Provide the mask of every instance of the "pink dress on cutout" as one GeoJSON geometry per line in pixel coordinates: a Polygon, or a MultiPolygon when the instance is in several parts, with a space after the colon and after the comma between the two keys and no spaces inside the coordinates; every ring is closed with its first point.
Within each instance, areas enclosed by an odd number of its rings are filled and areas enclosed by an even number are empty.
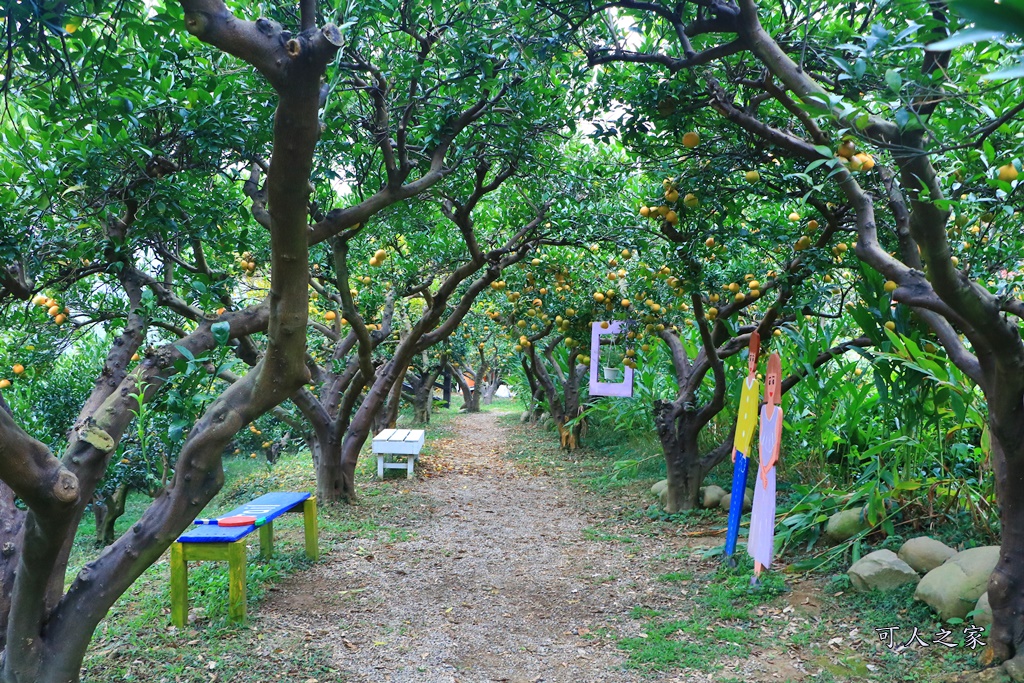
{"type": "MultiPolygon", "coordinates": [[[[761,476],[760,467],[755,476],[754,495],[748,543],[748,554],[766,568],[770,567],[774,551],[774,535],[776,512],[776,467],[773,466],[766,474],[767,488],[761,476]]],[[[781,433],[782,411],[779,406],[775,406],[772,416],[768,418],[768,405],[762,407],[760,415],[759,438],[759,467],[766,466],[779,449],[779,437],[781,433]]]]}

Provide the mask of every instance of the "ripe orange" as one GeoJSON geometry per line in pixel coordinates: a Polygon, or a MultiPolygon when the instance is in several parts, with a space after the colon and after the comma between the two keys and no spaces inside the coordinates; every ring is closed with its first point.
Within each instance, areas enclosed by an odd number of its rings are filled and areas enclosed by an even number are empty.
{"type": "Polygon", "coordinates": [[[684,145],[689,148],[693,148],[697,146],[700,142],[700,137],[695,131],[692,131],[685,133],[682,140],[684,145]]]}

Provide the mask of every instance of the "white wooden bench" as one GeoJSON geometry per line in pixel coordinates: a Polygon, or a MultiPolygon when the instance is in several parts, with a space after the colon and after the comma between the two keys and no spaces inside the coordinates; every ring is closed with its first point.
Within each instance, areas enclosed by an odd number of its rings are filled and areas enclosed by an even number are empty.
{"type": "Polygon", "coordinates": [[[372,441],[372,450],[377,456],[377,463],[378,477],[383,479],[384,469],[405,469],[407,478],[413,477],[414,463],[424,443],[425,435],[424,430],[393,429],[386,429],[374,437],[372,441]],[[394,456],[404,458],[405,462],[386,462],[387,456],[394,456]]]}

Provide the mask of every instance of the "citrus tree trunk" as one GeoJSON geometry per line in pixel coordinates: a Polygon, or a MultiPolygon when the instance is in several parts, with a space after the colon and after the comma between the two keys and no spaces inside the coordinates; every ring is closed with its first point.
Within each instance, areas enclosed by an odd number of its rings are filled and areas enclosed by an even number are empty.
{"type": "Polygon", "coordinates": [[[101,547],[109,545],[115,541],[115,523],[124,513],[127,499],[130,488],[127,483],[121,483],[114,490],[93,500],[93,508],[96,531],[96,545],[101,547]]]}
{"type": "MultiPolygon", "coordinates": [[[[1002,531],[1000,559],[989,580],[988,593],[994,617],[985,662],[1010,662],[1024,664],[1024,618],[1024,496],[1020,496],[1024,486],[1024,397],[1019,376],[1024,373],[1024,367],[1010,383],[995,379],[990,385],[993,390],[988,392],[990,413],[991,453],[995,473],[1002,531]]],[[[1012,673],[1020,667],[1012,665],[1006,668],[1012,673]]]]}
{"type": "Polygon", "coordinates": [[[479,390],[479,382],[474,382],[474,387],[470,387],[462,371],[457,368],[452,368],[452,374],[458,385],[463,398],[463,403],[462,410],[468,413],[475,413],[480,411],[479,390]]]}

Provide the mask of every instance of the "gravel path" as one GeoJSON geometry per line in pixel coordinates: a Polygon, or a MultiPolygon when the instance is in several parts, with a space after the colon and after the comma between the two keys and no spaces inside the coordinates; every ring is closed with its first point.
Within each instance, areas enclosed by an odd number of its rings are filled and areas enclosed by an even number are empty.
{"type": "Polygon", "coordinates": [[[699,609],[691,599],[703,586],[687,581],[672,587],[655,577],[683,570],[706,574],[714,565],[700,558],[702,549],[720,544],[721,538],[683,529],[665,529],[655,536],[635,532],[614,501],[573,488],[562,477],[503,458],[511,440],[494,413],[458,415],[451,437],[435,440],[415,480],[394,479],[368,484],[364,497],[384,491],[401,495],[354,510],[357,521],[376,510],[386,515],[390,538],[358,539],[345,532],[324,561],[278,585],[254,616],[254,628],[266,634],[265,646],[294,648],[295,636],[302,636],[306,650],[327,651],[337,674],[328,679],[309,678],[300,671],[284,672],[281,679],[298,683],[639,683],[708,683],[715,681],[781,682],[806,680],[811,670],[775,642],[781,635],[794,633],[815,616],[801,616],[809,599],[787,608],[765,608],[780,621],[745,658],[709,653],[709,662],[719,669],[714,675],[688,669],[644,675],[625,666],[624,652],[616,644],[622,638],[644,638],[644,620],[631,617],[632,607],[652,608],[683,617],[699,609]],[[283,634],[291,638],[291,645],[281,645],[283,634]]]}
{"type": "Polygon", "coordinates": [[[346,682],[441,682],[628,682],[646,680],[623,667],[622,653],[607,639],[591,635],[604,624],[613,623],[621,636],[638,629],[627,613],[637,601],[635,583],[629,580],[631,560],[625,552],[610,552],[608,541],[588,540],[583,530],[595,523],[581,507],[578,496],[552,477],[533,474],[500,457],[505,436],[493,412],[459,416],[454,437],[437,443],[438,458],[451,460],[450,473],[401,485],[415,495],[415,504],[428,506],[430,515],[409,526],[411,540],[396,542],[363,542],[282,586],[260,610],[259,620],[269,624],[289,620],[294,628],[306,630],[312,646],[334,648],[333,661],[346,682]]]}

